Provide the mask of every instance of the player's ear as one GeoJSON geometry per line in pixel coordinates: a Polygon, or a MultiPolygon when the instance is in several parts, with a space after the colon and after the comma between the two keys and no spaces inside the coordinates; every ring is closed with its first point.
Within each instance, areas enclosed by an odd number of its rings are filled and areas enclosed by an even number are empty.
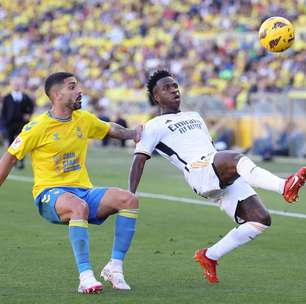
{"type": "Polygon", "coordinates": [[[52,100],[55,100],[59,98],[61,94],[60,90],[60,86],[56,84],[56,85],[53,86],[50,90],[50,96],[52,100]]]}
{"type": "Polygon", "coordinates": [[[152,96],[154,101],[157,103],[159,103],[160,99],[159,96],[156,91],[156,88],[154,88],[152,92],[152,96]]]}
{"type": "Polygon", "coordinates": [[[154,95],[153,94],[153,98],[155,102],[155,103],[159,103],[159,96],[157,95],[158,96],[154,95]]]}

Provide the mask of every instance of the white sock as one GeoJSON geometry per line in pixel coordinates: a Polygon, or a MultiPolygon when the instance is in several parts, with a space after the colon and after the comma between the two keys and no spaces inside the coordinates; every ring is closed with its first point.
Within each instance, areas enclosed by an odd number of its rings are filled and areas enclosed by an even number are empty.
{"type": "Polygon", "coordinates": [[[92,270],[86,270],[80,273],[80,277],[79,275],[81,281],[84,280],[88,279],[90,277],[94,277],[94,274],[92,270]]]}
{"type": "Polygon", "coordinates": [[[122,272],[123,266],[123,261],[118,259],[111,259],[111,266],[112,268],[117,270],[118,271],[122,272]]]}
{"type": "Polygon", "coordinates": [[[264,169],[256,166],[256,164],[246,156],[243,156],[238,162],[236,166],[237,172],[244,180],[252,186],[264,189],[273,191],[278,193],[283,194],[284,191],[285,179],[279,178],[279,177],[264,169]]]}
{"type": "Polygon", "coordinates": [[[207,250],[206,255],[209,259],[217,260],[234,249],[242,245],[247,243],[255,238],[269,227],[260,223],[256,222],[247,222],[233,229],[227,234],[219,241],[207,250]]]}

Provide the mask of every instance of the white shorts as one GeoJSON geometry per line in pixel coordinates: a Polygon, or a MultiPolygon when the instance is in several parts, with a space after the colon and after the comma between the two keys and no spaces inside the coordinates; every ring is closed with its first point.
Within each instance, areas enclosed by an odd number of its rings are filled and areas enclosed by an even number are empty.
{"type": "Polygon", "coordinates": [[[209,199],[216,202],[222,210],[224,210],[235,222],[239,223],[244,222],[236,216],[236,212],[237,206],[239,202],[251,196],[256,195],[256,193],[252,187],[246,182],[242,178],[238,178],[233,184],[221,189],[219,179],[212,165],[213,161],[213,154],[212,156],[204,160],[194,162],[188,166],[189,172],[185,174],[185,178],[187,182],[193,190],[195,192],[199,195],[209,199]]]}
{"type": "Polygon", "coordinates": [[[256,195],[256,193],[252,187],[245,181],[241,178],[238,178],[233,184],[226,187],[220,191],[221,193],[215,197],[210,198],[215,201],[219,204],[220,209],[225,211],[229,217],[231,217],[235,222],[240,223],[245,222],[237,216],[236,213],[237,206],[239,202],[244,200],[251,196],[256,195]]]}
{"type": "Polygon", "coordinates": [[[207,198],[210,197],[220,190],[220,183],[219,179],[214,170],[213,165],[213,161],[215,153],[212,154],[203,159],[198,159],[194,160],[187,165],[188,171],[189,172],[185,171],[185,178],[187,182],[193,190],[193,191],[202,196],[207,198]]]}

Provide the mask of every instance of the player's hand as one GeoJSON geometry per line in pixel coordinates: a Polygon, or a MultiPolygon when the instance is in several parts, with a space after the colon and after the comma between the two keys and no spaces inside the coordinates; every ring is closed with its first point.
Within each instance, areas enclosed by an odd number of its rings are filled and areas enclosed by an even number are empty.
{"type": "Polygon", "coordinates": [[[140,141],[143,129],[143,125],[139,125],[135,128],[136,134],[135,132],[134,142],[137,143],[140,141]]]}

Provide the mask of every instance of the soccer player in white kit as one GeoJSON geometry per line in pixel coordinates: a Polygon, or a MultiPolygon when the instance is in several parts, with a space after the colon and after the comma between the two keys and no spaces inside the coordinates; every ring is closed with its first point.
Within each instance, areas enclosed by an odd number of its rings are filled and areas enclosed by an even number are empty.
{"type": "Polygon", "coordinates": [[[194,191],[199,195],[216,201],[220,206],[239,226],[233,229],[214,245],[208,248],[199,249],[194,256],[204,270],[204,275],[208,282],[215,283],[219,281],[216,271],[217,260],[234,249],[252,240],[267,229],[271,224],[270,214],[256,193],[251,186],[273,191],[282,194],[288,203],[293,203],[298,197],[298,192],[305,182],[306,176],[306,167],[302,167],[298,172],[285,179],[280,178],[266,170],[257,166],[252,160],[242,154],[232,151],[216,152],[207,128],[201,116],[195,112],[180,112],[180,93],[178,84],[174,76],[166,70],[159,70],[150,76],[147,85],[149,98],[160,106],[161,114],[147,122],[144,128],[140,142],[136,146],[134,158],[131,166],[129,178],[129,191],[135,193],[143,172],[144,166],[154,150],[167,159],[183,173],[186,181],[194,191]]]}

